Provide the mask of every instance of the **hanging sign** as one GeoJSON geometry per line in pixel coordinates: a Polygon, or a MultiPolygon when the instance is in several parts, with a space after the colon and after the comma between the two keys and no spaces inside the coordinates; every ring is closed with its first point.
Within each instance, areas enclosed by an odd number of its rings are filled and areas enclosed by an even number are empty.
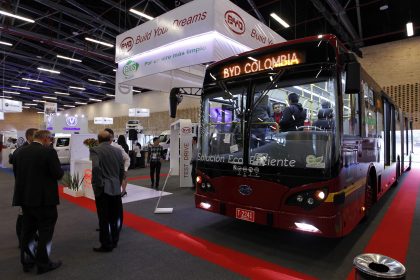
{"type": "Polygon", "coordinates": [[[101,117],[95,117],[94,120],[94,124],[105,124],[103,125],[113,124],[113,118],[101,117]]]}
{"type": "Polygon", "coordinates": [[[49,115],[57,113],[57,103],[47,102],[45,102],[44,105],[44,113],[45,115],[49,115]]]}
{"type": "Polygon", "coordinates": [[[150,115],[150,109],[144,108],[130,108],[129,111],[129,116],[132,117],[149,117],[150,115]]]}
{"type": "Polygon", "coordinates": [[[5,99],[0,99],[0,111],[5,112],[22,112],[22,102],[18,101],[11,100],[5,99]]]}

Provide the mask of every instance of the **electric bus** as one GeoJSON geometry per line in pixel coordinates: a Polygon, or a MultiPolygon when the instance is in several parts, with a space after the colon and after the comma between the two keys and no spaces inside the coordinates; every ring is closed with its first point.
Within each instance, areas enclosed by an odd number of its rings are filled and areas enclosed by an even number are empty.
{"type": "Polygon", "coordinates": [[[391,99],[361,67],[354,54],[347,50],[334,35],[320,35],[277,44],[243,53],[210,65],[206,70],[201,98],[201,125],[199,135],[195,203],[197,208],[242,220],[288,230],[305,232],[326,237],[341,237],[351,232],[363,218],[367,216],[372,206],[397,182],[400,175],[411,167],[412,139],[411,121],[391,99]],[[273,117],[272,106],[279,103],[286,108],[296,106],[288,114],[295,122],[290,126],[284,125],[285,109],[280,123],[273,117]],[[291,104],[289,98],[293,94],[299,102],[291,104]],[[297,121],[296,108],[305,119],[297,121]]]}

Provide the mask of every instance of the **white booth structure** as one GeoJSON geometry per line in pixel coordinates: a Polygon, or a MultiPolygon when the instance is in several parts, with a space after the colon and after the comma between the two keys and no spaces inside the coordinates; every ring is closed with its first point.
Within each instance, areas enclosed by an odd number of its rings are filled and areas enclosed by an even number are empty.
{"type": "Polygon", "coordinates": [[[265,25],[228,0],[195,0],[181,6],[117,36],[116,45],[116,61],[118,65],[116,76],[116,102],[131,104],[132,100],[131,85],[159,91],[169,92],[174,87],[201,87],[206,64],[223,59],[242,52],[276,43],[285,41],[282,37],[265,25]]]}
{"type": "Polygon", "coordinates": [[[192,158],[192,137],[193,137],[191,120],[187,119],[181,119],[171,124],[171,135],[170,150],[173,151],[180,151],[178,152],[171,152],[170,161],[171,175],[175,175],[179,176],[180,187],[192,187],[191,174],[191,167],[190,163],[192,158]]]}

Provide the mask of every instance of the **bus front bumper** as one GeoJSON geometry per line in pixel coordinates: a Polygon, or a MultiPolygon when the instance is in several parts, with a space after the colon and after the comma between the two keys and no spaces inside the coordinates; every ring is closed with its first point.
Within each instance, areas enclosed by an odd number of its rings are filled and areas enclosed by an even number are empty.
{"type": "Polygon", "coordinates": [[[227,202],[209,198],[195,193],[195,201],[196,207],[205,210],[223,215],[250,222],[271,226],[277,228],[295,231],[306,232],[315,235],[327,237],[342,237],[342,229],[340,215],[326,216],[312,216],[305,213],[295,213],[284,211],[275,211],[227,202]]]}

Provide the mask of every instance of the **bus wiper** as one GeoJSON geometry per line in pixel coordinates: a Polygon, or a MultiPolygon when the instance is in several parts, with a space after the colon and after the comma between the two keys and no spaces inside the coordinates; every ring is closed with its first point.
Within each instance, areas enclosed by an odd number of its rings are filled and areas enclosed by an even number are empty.
{"type": "Polygon", "coordinates": [[[264,89],[261,95],[256,101],[253,106],[251,110],[252,113],[256,107],[263,99],[268,93],[269,91],[273,86],[280,78],[285,72],[285,69],[280,69],[274,76],[271,81],[269,85],[264,89]]]}

